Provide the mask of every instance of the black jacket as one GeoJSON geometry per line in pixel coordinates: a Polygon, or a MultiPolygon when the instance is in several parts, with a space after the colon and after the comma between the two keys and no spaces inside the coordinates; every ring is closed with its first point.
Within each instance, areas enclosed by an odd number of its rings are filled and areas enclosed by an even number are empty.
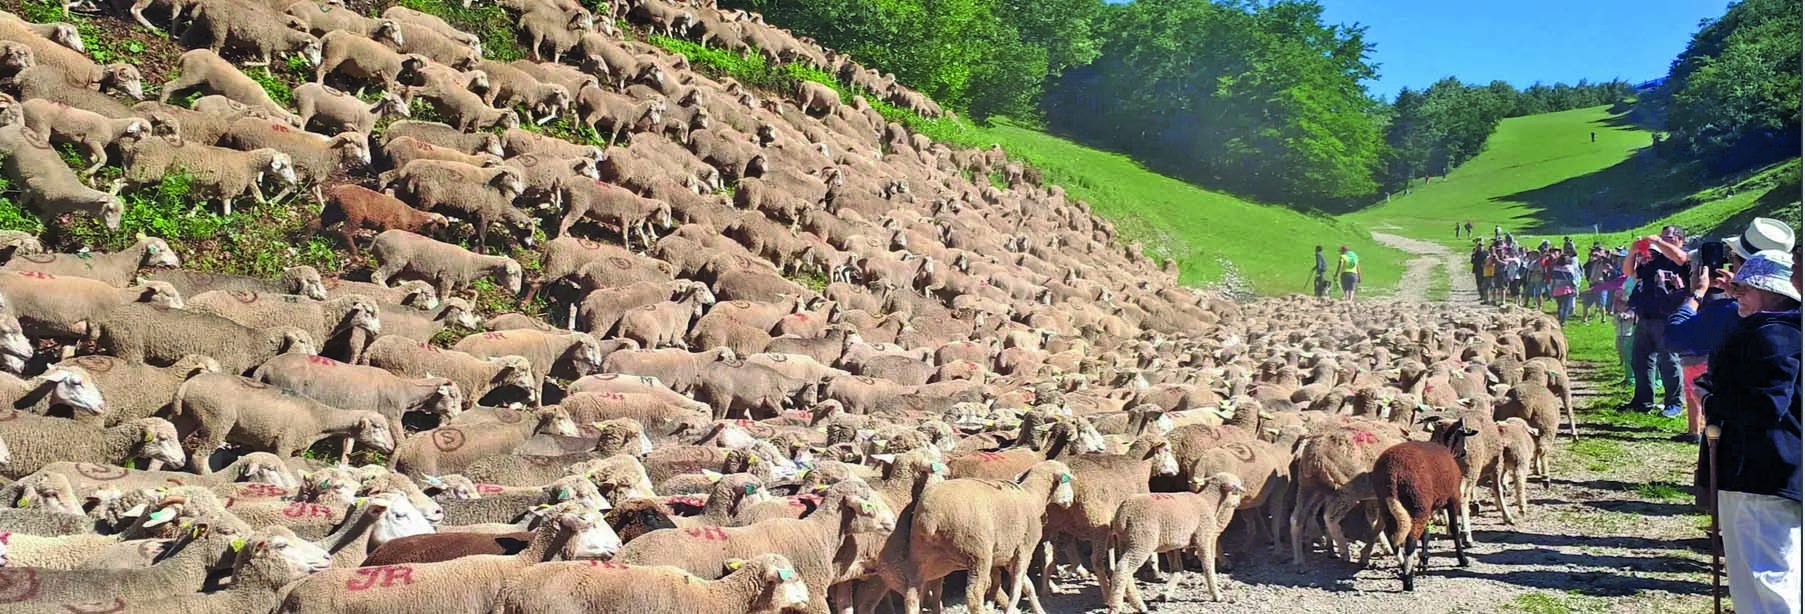
{"type": "Polygon", "coordinates": [[[1707,423],[1721,426],[1716,473],[1719,490],[1778,496],[1799,502],[1801,487],[1801,397],[1800,386],[1801,344],[1800,311],[1758,313],[1742,319],[1722,345],[1709,356],[1709,372],[1699,380],[1707,423]]]}

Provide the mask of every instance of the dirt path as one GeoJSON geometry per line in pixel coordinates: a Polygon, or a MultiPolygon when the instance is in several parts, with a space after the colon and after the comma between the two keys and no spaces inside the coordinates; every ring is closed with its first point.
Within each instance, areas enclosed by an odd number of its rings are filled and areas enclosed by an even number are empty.
{"type": "Polygon", "coordinates": [[[1431,276],[1438,274],[1448,275],[1449,294],[1446,300],[1450,302],[1476,302],[1478,298],[1477,288],[1471,276],[1467,275],[1468,263],[1465,254],[1457,253],[1437,243],[1413,239],[1387,233],[1374,231],[1371,236],[1381,244],[1408,252],[1417,256],[1405,263],[1406,269],[1400,280],[1396,298],[1403,300],[1421,301],[1427,299],[1431,276]],[[1443,270],[1439,274],[1435,270],[1438,266],[1443,270]]]}

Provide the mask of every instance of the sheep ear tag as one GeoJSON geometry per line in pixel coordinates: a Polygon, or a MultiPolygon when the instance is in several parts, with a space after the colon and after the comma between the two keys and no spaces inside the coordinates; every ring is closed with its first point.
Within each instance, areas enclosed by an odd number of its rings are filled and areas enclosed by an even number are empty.
{"type": "Polygon", "coordinates": [[[731,559],[726,562],[725,566],[732,571],[736,571],[740,569],[745,565],[745,561],[741,559],[731,559]]]}
{"type": "Polygon", "coordinates": [[[876,506],[871,502],[867,501],[861,503],[860,509],[864,514],[869,515],[875,514],[876,510],[876,506]]]}
{"type": "Polygon", "coordinates": [[[23,509],[24,508],[29,508],[33,502],[29,495],[22,495],[15,504],[15,507],[23,509]]]}
{"type": "Polygon", "coordinates": [[[744,486],[744,493],[748,495],[756,493],[758,489],[758,485],[749,483],[744,486]]]}
{"type": "Polygon", "coordinates": [[[1062,484],[1068,484],[1072,481],[1072,477],[1070,474],[1062,473],[1059,477],[1059,482],[1062,484]]]}
{"type": "Polygon", "coordinates": [[[169,508],[161,508],[150,513],[143,526],[147,528],[152,527],[159,526],[168,522],[176,516],[176,510],[169,508]]]}
{"type": "Polygon", "coordinates": [[[235,538],[230,544],[230,549],[234,552],[241,552],[248,542],[245,538],[235,538]]]}
{"type": "Polygon", "coordinates": [[[570,498],[570,491],[566,488],[559,488],[556,493],[555,497],[557,501],[562,501],[566,500],[570,498]]]}
{"type": "Polygon", "coordinates": [[[789,569],[778,569],[778,575],[779,579],[786,582],[795,578],[795,573],[789,569]]]}
{"type": "Polygon", "coordinates": [[[155,433],[150,431],[145,431],[143,442],[150,443],[155,441],[155,433]]]}

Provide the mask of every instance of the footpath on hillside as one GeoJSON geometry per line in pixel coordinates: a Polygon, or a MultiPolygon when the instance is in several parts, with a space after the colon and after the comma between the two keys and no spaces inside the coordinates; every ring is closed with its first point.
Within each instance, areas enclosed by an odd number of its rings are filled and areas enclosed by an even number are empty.
{"type": "Polygon", "coordinates": [[[1437,243],[1375,231],[1371,233],[1374,240],[1386,246],[1402,250],[1417,256],[1405,263],[1405,271],[1400,280],[1396,298],[1407,301],[1426,301],[1431,278],[1438,264],[1449,278],[1449,294],[1446,300],[1450,302],[1475,302],[1479,299],[1476,284],[1470,275],[1464,274],[1468,263],[1464,254],[1457,253],[1437,243]]]}

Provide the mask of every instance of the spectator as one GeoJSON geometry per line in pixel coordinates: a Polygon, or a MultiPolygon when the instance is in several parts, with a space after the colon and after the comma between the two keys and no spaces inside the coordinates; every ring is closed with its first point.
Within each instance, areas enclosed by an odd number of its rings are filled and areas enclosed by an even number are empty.
{"type": "Polygon", "coordinates": [[[1570,237],[1564,237],[1563,239],[1562,252],[1567,255],[1568,258],[1573,258],[1577,257],[1577,249],[1575,244],[1570,237]]]}
{"type": "Polygon", "coordinates": [[[1313,287],[1315,296],[1318,298],[1324,297],[1330,284],[1323,278],[1327,271],[1327,263],[1323,253],[1323,248],[1320,244],[1315,247],[1315,262],[1313,272],[1313,287]]]}
{"type": "Polygon", "coordinates": [[[1675,440],[1696,442],[1703,426],[1702,404],[1696,382],[1707,370],[1707,359],[1735,328],[1739,319],[1737,301],[1727,294],[1729,277],[1741,263],[1753,253],[1767,249],[1789,251],[1794,243],[1793,230],[1783,222],[1768,218],[1757,218],[1749,223],[1743,235],[1723,238],[1728,262],[1725,270],[1712,271],[1701,265],[1695,267],[1689,295],[1668,320],[1666,339],[1679,354],[1689,430],[1675,440]]]}
{"type": "Polygon", "coordinates": [[[1579,274],[1576,266],[1566,253],[1557,253],[1554,257],[1554,263],[1550,275],[1551,293],[1557,305],[1557,319],[1563,326],[1572,315],[1575,301],[1578,290],[1579,274]]]}
{"type": "Polygon", "coordinates": [[[1759,614],[1801,611],[1801,483],[1800,292],[1791,282],[1796,270],[1790,253],[1771,249],[1753,254],[1736,273],[1728,292],[1737,300],[1740,322],[1720,347],[1709,358],[1709,371],[1700,382],[1707,422],[1721,427],[1716,463],[1718,513],[1731,597],[1737,612],[1759,614]]]}
{"type": "Polygon", "coordinates": [[[1343,293],[1343,300],[1352,301],[1355,297],[1356,292],[1360,277],[1358,255],[1345,245],[1339,247],[1340,256],[1337,265],[1337,271],[1343,293]]]}
{"type": "Polygon", "coordinates": [[[1676,225],[1663,227],[1660,235],[1639,239],[1623,265],[1624,272],[1635,279],[1635,287],[1627,299],[1637,318],[1632,351],[1632,369],[1636,372],[1633,396],[1625,409],[1631,411],[1653,411],[1654,379],[1659,376],[1663,389],[1661,412],[1668,417],[1677,417],[1683,413],[1681,401],[1681,376],[1677,356],[1666,342],[1664,332],[1669,317],[1685,298],[1684,281],[1687,277],[1686,254],[1680,246],[1684,244],[1684,234],[1676,225]]]}
{"type": "Polygon", "coordinates": [[[1471,271],[1474,277],[1477,289],[1482,303],[1489,303],[1487,276],[1486,272],[1489,255],[1479,240],[1475,240],[1472,253],[1470,257],[1471,271]]]}

